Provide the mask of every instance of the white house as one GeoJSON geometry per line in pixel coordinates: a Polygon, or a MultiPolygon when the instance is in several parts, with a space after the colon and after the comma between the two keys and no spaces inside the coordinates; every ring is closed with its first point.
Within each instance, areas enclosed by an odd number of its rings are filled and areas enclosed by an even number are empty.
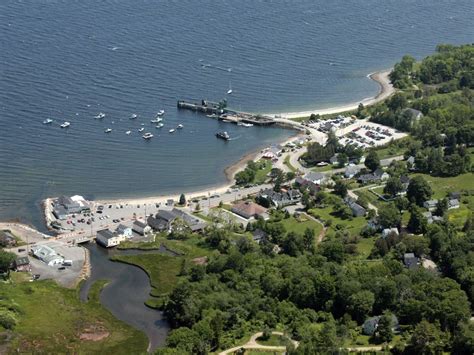
{"type": "Polygon", "coordinates": [[[360,172],[361,168],[355,165],[350,165],[346,167],[344,174],[345,177],[349,179],[354,177],[354,176],[360,172]]]}
{"type": "Polygon", "coordinates": [[[121,235],[128,239],[132,238],[132,228],[130,227],[128,227],[122,224],[121,224],[116,228],[115,232],[116,234],[121,235]]]}
{"type": "Polygon", "coordinates": [[[394,227],[395,228],[387,228],[382,231],[382,237],[385,238],[391,234],[393,233],[394,234],[398,236],[399,234],[399,233],[398,229],[394,227]]]}
{"type": "Polygon", "coordinates": [[[114,233],[108,229],[103,229],[105,230],[100,230],[97,232],[96,239],[97,243],[107,248],[112,247],[118,245],[126,239],[125,236],[114,233]]]}
{"type": "Polygon", "coordinates": [[[458,199],[450,199],[448,202],[448,209],[456,209],[460,207],[460,204],[458,199]]]}
{"type": "Polygon", "coordinates": [[[429,200],[424,202],[423,207],[429,210],[430,211],[434,210],[436,208],[438,201],[439,200],[429,200]]]}
{"type": "Polygon", "coordinates": [[[151,227],[147,225],[148,224],[137,220],[133,223],[132,228],[132,230],[141,235],[144,235],[151,231],[151,227]]]}
{"type": "Polygon", "coordinates": [[[304,179],[313,183],[313,184],[320,185],[326,182],[327,181],[327,177],[325,174],[318,172],[309,172],[303,176],[303,180],[304,179]]]}

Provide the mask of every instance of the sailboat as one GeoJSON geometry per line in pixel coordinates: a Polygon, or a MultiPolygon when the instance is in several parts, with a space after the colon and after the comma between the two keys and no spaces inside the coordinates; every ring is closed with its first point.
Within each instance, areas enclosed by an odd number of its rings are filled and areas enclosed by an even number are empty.
{"type": "Polygon", "coordinates": [[[233,91],[231,86],[231,82],[229,80],[229,88],[227,92],[228,95],[232,94],[233,91]]]}

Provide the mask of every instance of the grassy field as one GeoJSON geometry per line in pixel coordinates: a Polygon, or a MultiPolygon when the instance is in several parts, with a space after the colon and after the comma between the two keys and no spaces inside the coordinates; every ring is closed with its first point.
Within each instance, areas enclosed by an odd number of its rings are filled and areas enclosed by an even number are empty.
{"type": "Polygon", "coordinates": [[[329,164],[328,165],[316,167],[311,169],[312,171],[319,172],[324,172],[339,168],[335,165],[329,164]]]}
{"type": "Polygon", "coordinates": [[[434,193],[433,198],[435,199],[444,198],[448,192],[452,192],[457,191],[457,192],[466,191],[474,191],[474,176],[471,172],[454,177],[433,177],[429,175],[423,174],[414,174],[413,176],[422,175],[430,185],[434,193]]]}
{"type": "Polygon", "coordinates": [[[367,222],[364,217],[356,217],[351,220],[342,220],[336,216],[332,215],[332,207],[327,207],[322,209],[318,208],[311,209],[309,212],[314,217],[318,218],[324,222],[331,220],[332,222],[331,226],[328,229],[328,235],[335,233],[337,225],[349,231],[351,235],[358,235],[367,222]]]}
{"type": "Polygon", "coordinates": [[[299,234],[303,234],[307,228],[314,230],[316,236],[318,236],[322,229],[321,224],[315,221],[310,219],[306,216],[302,215],[297,219],[292,216],[287,219],[283,219],[281,222],[289,233],[291,231],[299,234]]]}
{"type": "Polygon", "coordinates": [[[99,302],[99,294],[106,281],[99,281],[94,284],[90,292],[90,300],[86,303],[82,303],[79,299],[77,290],[63,288],[51,281],[26,282],[21,274],[13,273],[11,282],[2,284],[0,288],[0,299],[10,300],[16,304],[20,310],[19,321],[14,330],[15,335],[10,346],[10,353],[79,354],[89,354],[93,353],[110,354],[146,354],[148,340],[144,334],[118,320],[109,312],[102,307],[99,302]],[[104,337],[95,341],[82,339],[86,334],[104,337]]]}

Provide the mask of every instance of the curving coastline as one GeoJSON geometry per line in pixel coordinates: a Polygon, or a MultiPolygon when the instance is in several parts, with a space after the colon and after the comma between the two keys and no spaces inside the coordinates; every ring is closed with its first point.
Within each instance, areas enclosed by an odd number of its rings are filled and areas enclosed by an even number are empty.
{"type": "Polygon", "coordinates": [[[331,114],[335,114],[350,111],[357,109],[359,104],[361,103],[365,106],[369,106],[384,100],[392,95],[396,90],[390,83],[389,75],[392,69],[388,69],[386,70],[380,71],[368,74],[367,77],[379,84],[380,88],[379,93],[372,97],[366,98],[360,101],[329,108],[311,110],[295,112],[268,113],[264,115],[273,116],[278,115],[282,118],[291,119],[304,117],[308,117],[312,114],[326,115],[331,114]]]}

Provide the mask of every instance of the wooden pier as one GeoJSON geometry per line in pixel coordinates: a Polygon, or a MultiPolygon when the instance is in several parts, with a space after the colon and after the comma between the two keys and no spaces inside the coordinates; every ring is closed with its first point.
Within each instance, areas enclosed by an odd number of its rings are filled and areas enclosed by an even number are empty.
{"type": "Polygon", "coordinates": [[[238,124],[239,122],[251,124],[258,126],[267,126],[275,124],[275,120],[269,117],[251,114],[228,109],[226,106],[227,102],[223,100],[218,103],[206,100],[203,100],[199,103],[188,102],[183,100],[178,100],[177,105],[178,109],[184,109],[203,113],[216,115],[219,120],[227,121],[238,124]]]}

